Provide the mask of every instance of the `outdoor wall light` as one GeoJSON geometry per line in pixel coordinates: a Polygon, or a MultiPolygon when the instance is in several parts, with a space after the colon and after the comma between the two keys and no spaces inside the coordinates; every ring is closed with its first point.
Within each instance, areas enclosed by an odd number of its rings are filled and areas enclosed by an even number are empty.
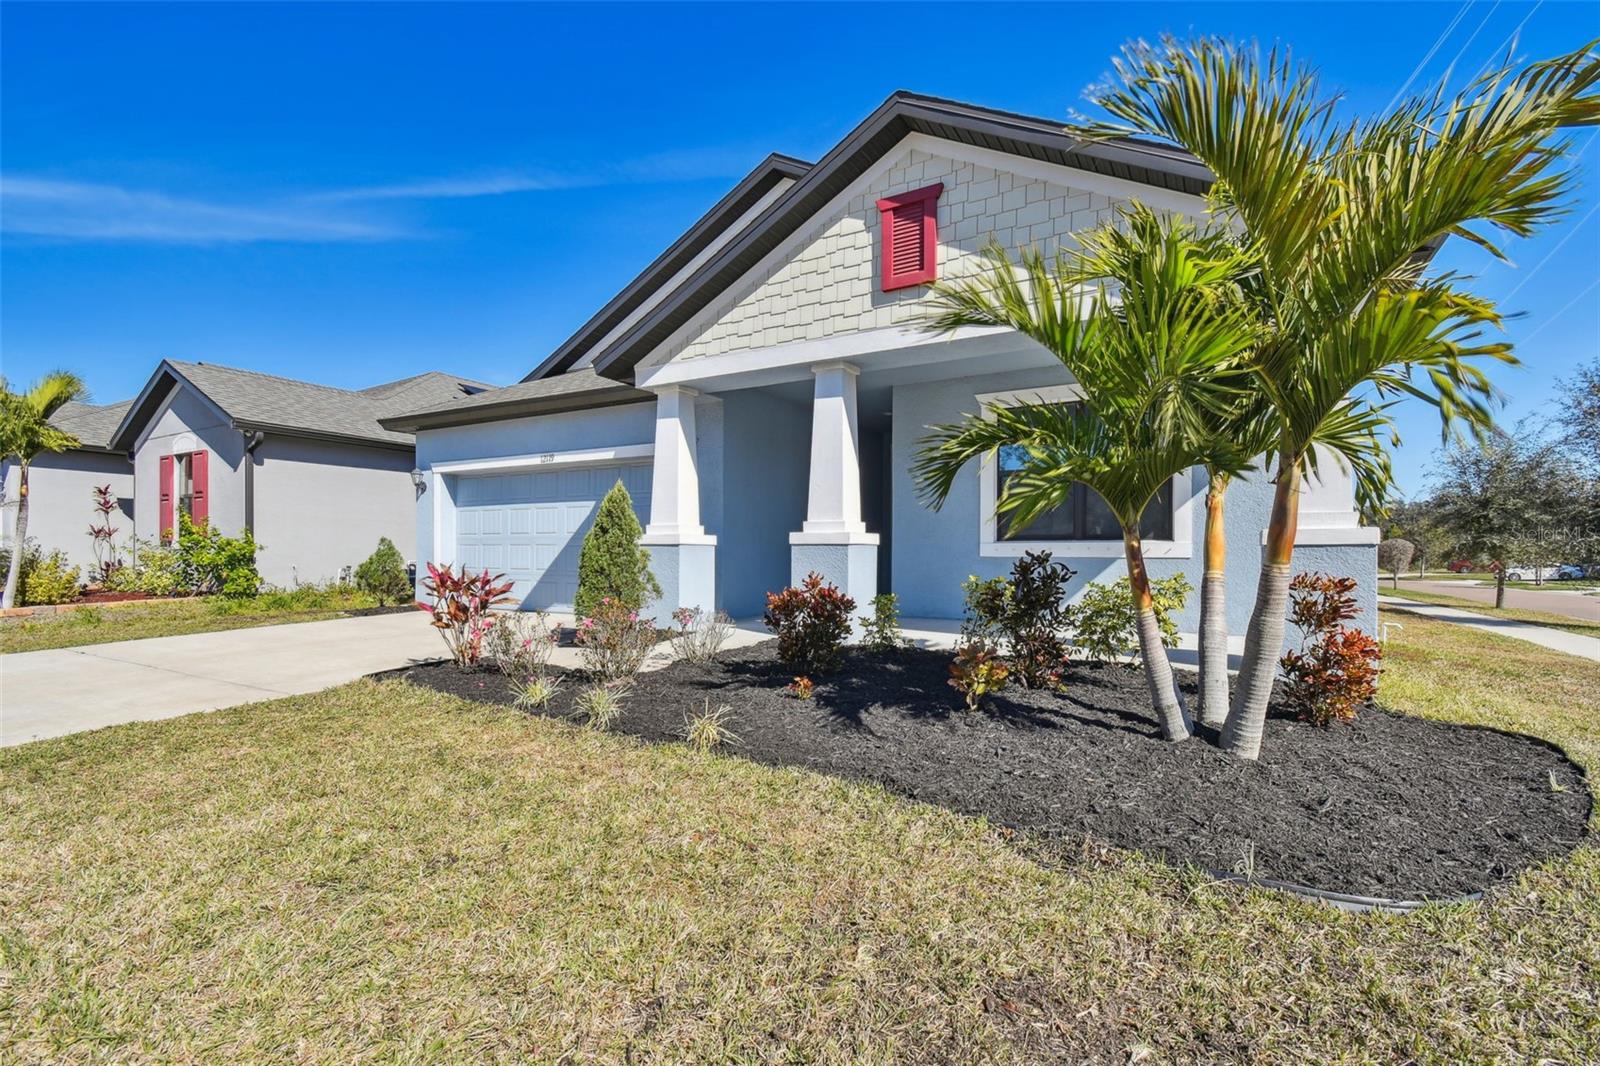
{"type": "Polygon", "coordinates": [[[411,480],[418,497],[426,491],[427,481],[425,473],[419,468],[414,468],[411,472],[411,480]]]}

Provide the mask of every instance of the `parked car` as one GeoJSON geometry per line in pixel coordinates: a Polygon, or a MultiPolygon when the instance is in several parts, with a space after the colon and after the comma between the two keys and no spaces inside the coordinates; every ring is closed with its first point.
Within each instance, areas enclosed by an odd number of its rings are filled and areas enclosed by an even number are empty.
{"type": "Polygon", "coordinates": [[[1557,567],[1552,564],[1513,564],[1506,567],[1506,580],[1511,581],[1532,581],[1537,582],[1551,579],[1556,575],[1557,567]]]}
{"type": "Polygon", "coordinates": [[[1569,563],[1560,565],[1557,569],[1555,574],[1556,580],[1580,580],[1593,577],[1600,576],[1600,564],[1579,564],[1569,563]]]}
{"type": "Polygon", "coordinates": [[[1459,574],[1474,572],[1481,568],[1471,560],[1465,559],[1458,559],[1449,563],[1446,568],[1448,572],[1459,574]]]}

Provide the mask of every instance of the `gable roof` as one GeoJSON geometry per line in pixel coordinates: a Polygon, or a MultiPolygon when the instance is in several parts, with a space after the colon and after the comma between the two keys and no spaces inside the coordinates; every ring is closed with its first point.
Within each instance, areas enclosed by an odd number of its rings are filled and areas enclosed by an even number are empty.
{"type": "Polygon", "coordinates": [[[526,380],[506,387],[487,390],[453,402],[424,409],[420,405],[411,412],[382,418],[379,422],[387,429],[404,432],[574,410],[589,409],[654,400],[654,394],[598,375],[589,367],[534,380],[526,380]]]}
{"type": "MultiPolygon", "coordinates": [[[[639,361],[756,264],[907,135],[920,133],[1193,195],[1204,195],[1213,181],[1210,172],[1186,151],[1133,137],[1091,142],[1072,135],[1063,123],[899,90],[863,121],[733,239],[621,336],[595,355],[592,364],[601,375],[628,382],[639,361]]],[[[559,372],[563,363],[552,356],[534,374],[559,372]]]]}
{"type": "Polygon", "coordinates": [[[79,438],[79,450],[110,452],[116,450],[111,447],[112,437],[133,401],[129,400],[117,403],[102,405],[74,402],[65,403],[49,420],[52,425],[79,438]]]}
{"type": "Polygon", "coordinates": [[[331,440],[403,448],[415,446],[411,434],[384,428],[378,420],[396,412],[431,403],[442,403],[490,387],[478,382],[434,371],[361,390],[350,390],[213,364],[164,360],[123,416],[109,443],[118,450],[130,450],[144,425],[156,414],[174,386],[187,385],[203,395],[227,416],[236,428],[331,440]]]}
{"type": "Polygon", "coordinates": [[[568,370],[597,342],[618,326],[664,284],[710,246],[724,232],[783,180],[797,180],[809,170],[811,163],[776,153],[767,157],[579,329],[522,380],[526,382],[568,370]]]}

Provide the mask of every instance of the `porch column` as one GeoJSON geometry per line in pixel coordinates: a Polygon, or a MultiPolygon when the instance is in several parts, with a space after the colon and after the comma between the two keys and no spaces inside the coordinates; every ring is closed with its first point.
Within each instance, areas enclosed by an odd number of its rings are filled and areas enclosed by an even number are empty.
{"type": "Polygon", "coordinates": [[[650,567],[662,589],[662,596],[647,608],[658,625],[670,626],[672,612],[681,607],[715,610],[715,537],[706,533],[700,519],[695,402],[699,392],[683,386],[669,385],[654,390],[657,395],[650,518],[640,542],[650,553],[650,567]]]}
{"type": "Polygon", "coordinates": [[[858,617],[869,616],[877,585],[878,534],[868,533],[862,520],[857,395],[858,368],[849,363],[833,362],[813,366],[814,391],[807,516],[800,531],[791,534],[791,582],[798,585],[810,572],[816,572],[856,600],[858,617]]]}

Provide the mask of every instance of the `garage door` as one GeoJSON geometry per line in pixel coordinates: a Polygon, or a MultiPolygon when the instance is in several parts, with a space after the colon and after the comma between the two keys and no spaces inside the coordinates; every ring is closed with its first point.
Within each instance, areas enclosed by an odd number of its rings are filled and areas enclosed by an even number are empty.
{"type": "Polygon", "coordinates": [[[652,467],[647,463],[583,467],[525,473],[461,477],[456,487],[457,559],[466,569],[505,573],[515,584],[512,594],[528,609],[570,610],[577,591],[579,553],[601,499],[620,479],[629,492],[642,525],[648,518],[652,467]]]}

